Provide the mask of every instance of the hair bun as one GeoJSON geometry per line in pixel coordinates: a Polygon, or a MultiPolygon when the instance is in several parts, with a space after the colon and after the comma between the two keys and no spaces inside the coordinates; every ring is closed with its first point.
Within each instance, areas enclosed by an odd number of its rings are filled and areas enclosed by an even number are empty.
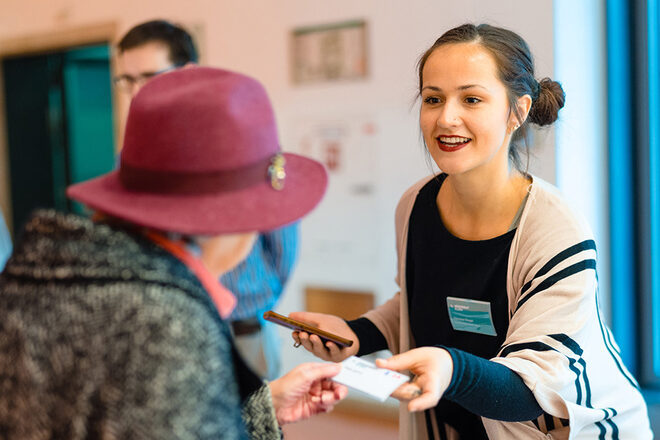
{"type": "Polygon", "coordinates": [[[553,124],[557,119],[559,110],[564,106],[565,100],[565,95],[564,91],[559,83],[546,77],[539,81],[539,89],[538,98],[532,104],[529,115],[530,122],[542,126],[553,124]]]}

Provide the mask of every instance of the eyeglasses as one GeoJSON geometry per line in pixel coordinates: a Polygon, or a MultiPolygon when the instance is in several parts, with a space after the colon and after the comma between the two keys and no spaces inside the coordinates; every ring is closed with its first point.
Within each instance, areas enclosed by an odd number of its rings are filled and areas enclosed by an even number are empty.
{"type": "Polygon", "coordinates": [[[135,85],[141,87],[149,80],[155,76],[175,69],[180,67],[180,65],[174,65],[158,71],[152,72],[143,72],[136,76],[132,76],[127,74],[120,75],[113,78],[113,83],[121,90],[126,92],[131,93],[135,85]]]}

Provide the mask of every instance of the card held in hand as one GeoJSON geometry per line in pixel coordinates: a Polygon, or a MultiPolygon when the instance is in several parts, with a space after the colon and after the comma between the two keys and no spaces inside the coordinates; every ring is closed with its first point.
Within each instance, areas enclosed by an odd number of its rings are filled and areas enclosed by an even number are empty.
{"type": "Polygon", "coordinates": [[[341,372],[331,379],[336,382],[360,391],[382,402],[395,390],[401,385],[409,380],[408,376],[394,371],[378,367],[374,364],[354,356],[352,356],[341,362],[342,368],[341,372]]]}

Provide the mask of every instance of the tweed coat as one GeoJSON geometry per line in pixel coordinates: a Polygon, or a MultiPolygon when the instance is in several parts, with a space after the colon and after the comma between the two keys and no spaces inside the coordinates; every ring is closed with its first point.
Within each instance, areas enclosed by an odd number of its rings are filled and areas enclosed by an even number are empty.
{"type": "Polygon", "coordinates": [[[235,351],[229,330],[199,281],[183,263],[141,235],[76,216],[40,210],[28,222],[20,240],[0,279],[0,437],[6,439],[148,439],[206,439],[281,438],[268,389],[244,364],[235,351]]]}

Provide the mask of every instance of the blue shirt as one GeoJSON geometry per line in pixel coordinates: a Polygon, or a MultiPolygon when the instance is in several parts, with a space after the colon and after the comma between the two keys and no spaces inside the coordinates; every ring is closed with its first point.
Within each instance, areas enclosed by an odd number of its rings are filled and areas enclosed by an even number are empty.
{"type": "Polygon", "coordinates": [[[11,238],[7,227],[4,218],[0,212],[0,272],[4,269],[6,262],[11,254],[13,249],[12,244],[11,238]]]}
{"type": "Polygon", "coordinates": [[[229,318],[230,321],[252,318],[272,308],[277,302],[289,277],[297,257],[298,241],[298,222],[276,230],[260,233],[249,256],[232,271],[223,275],[220,280],[223,285],[236,295],[237,305],[229,318]]]}

